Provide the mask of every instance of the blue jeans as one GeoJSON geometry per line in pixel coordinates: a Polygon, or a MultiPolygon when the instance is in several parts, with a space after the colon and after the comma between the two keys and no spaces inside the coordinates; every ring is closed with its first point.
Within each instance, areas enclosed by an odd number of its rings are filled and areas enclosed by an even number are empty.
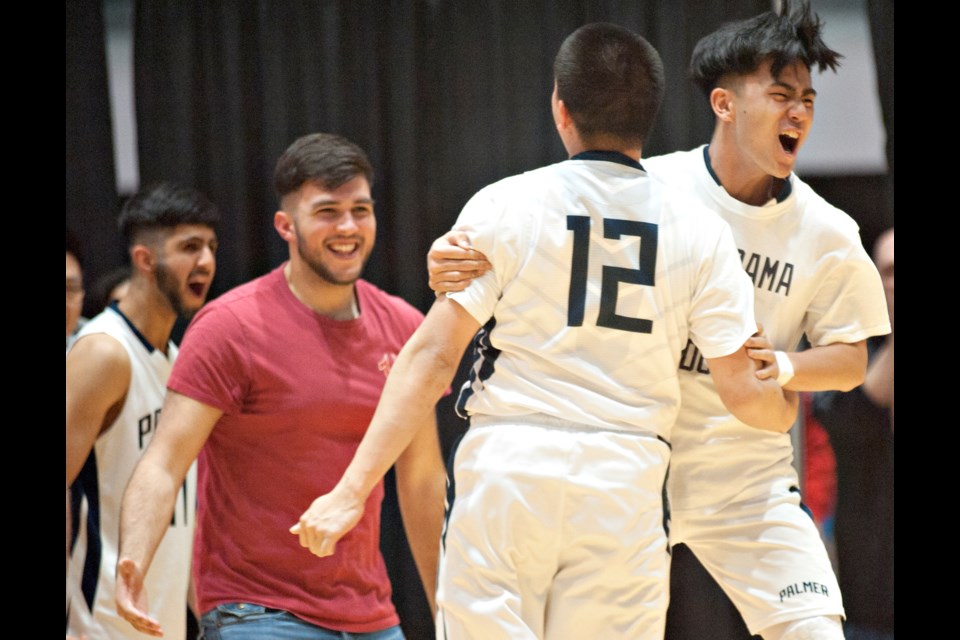
{"type": "Polygon", "coordinates": [[[379,631],[364,633],[353,633],[323,628],[303,620],[286,611],[267,608],[260,605],[245,603],[230,603],[217,606],[204,614],[199,621],[203,640],[404,640],[404,636],[399,626],[392,627],[379,631]]]}

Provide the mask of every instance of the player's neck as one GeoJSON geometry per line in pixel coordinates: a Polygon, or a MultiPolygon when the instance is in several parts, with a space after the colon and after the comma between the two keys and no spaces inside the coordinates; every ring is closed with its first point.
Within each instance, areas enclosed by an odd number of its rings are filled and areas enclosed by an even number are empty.
{"type": "Polygon", "coordinates": [[[284,276],[291,291],[298,300],[313,311],[317,313],[339,321],[356,319],[359,315],[359,309],[355,289],[355,284],[341,285],[331,283],[321,278],[310,269],[303,266],[295,267],[291,261],[284,267],[284,276]]]}
{"type": "Polygon", "coordinates": [[[722,136],[715,135],[709,146],[708,153],[712,170],[726,192],[735,199],[749,205],[761,206],[778,196],[784,184],[784,180],[761,171],[742,157],[735,145],[724,140],[722,136]]]}
{"type": "Polygon", "coordinates": [[[584,141],[577,137],[573,140],[565,140],[565,147],[568,153],[568,157],[572,157],[584,152],[595,151],[616,152],[626,156],[635,161],[639,162],[641,158],[641,148],[622,144],[623,143],[610,138],[606,139],[594,138],[588,141],[584,141]]]}
{"type": "Polygon", "coordinates": [[[132,282],[127,293],[118,304],[119,309],[153,347],[165,353],[177,316],[167,300],[160,291],[139,282],[132,282]]]}

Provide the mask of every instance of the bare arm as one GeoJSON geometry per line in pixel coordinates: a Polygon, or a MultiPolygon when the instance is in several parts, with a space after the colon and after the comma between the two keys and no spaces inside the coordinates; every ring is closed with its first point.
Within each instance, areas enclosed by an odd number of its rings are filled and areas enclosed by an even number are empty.
{"type": "Polygon", "coordinates": [[[445,471],[440,451],[435,412],[431,414],[396,462],[397,494],[407,537],[432,613],[436,614],[435,595],[439,544],[444,512],[445,480],[445,471]]]}
{"type": "MultiPolygon", "coordinates": [[[[794,376],[784,386],[793,391],[818,391],[831,390],[848,391],[863,383],[867,365],[867,354],[865,340],[854,343],[836,343],[810,348],[806,350],[786,354],[794,366],[794,376]]],[[[748,355],[764,365],[756,372],[759,379],[776,379],[780,371],[776,362],[772,346],[762,335],[754,337],[747,341],[748,355]]]]}
{"type": "Polygon", "coordinates": [[[66,482],[67,516],[66,524],[67,560],[68,565],[72,523],[70,519],[70,487],[77,478],[93,447],[97,437],[105,427],[111,423],[121,408],[130,384],[131,368],[128,353],[117,340],[105,334],[93,334],[80,339],[66,355],[66,419],[65,428],[66,450],[66,482]]]}
{"type": "Polygon", "coordinates": [[[798,405],[798,393],[782,389],[775,379],[769,378],[761,380],[755,374],[757,366],[754,360],[748,357],[745,345],[731,355],[707,360],[710,371],[721,399],[728,410],[738,419],[751,426],[765,430],[786,433],[796,420],[798,405]]]}
{"type": "Polygon", "coordinates": [[[460,291],[466,288],[475,278],[479,277],[492,268],[484,255],[472,248],[467,234],[461,231],[452,230],[434,241],[427,256],[427,264],[429,275],[429,287],[437,293],[460,291]]]}
{"type": "Polygon", "coordinates": [[[320,557],[333,555],[338,540],[356,525],[362,515],[365,501],[371,491],[412,440],[420,428],[435,410],[435,404],[454,377],[462,355],[481,325],[459,304],[444,296],[437,299],[421,325],[403,348],[392,368],[369,428],[344,475],[331,492],[316,499],[290,530],[299,537],[301,545],[320,557]]]}
{"type": "Polygon", "coordinates": [[[156,636],[163,635],[159,623],[148,615],[147,596],[143,591],[143,578],[148,570],[154,554],[169,524],[177,493],[189,469],[222,413],[219,409],[206,405],[174,391],[168,391],[161,412],[162,418],[154,436],[135,468],[122,498],[120,520],[120,548],[118,556],[116,601],[118,613],[141,632],[156,636]]]}
{"type": "Polygon", "coordinates": [[[66,483],[68,487],[74,482],[91,451],[98,435],[117,415],[129,387],[131,375],[131,365],[126,351],[117,340],[105,334],[95,334],[81,338],[66,356],[66,483]]]}

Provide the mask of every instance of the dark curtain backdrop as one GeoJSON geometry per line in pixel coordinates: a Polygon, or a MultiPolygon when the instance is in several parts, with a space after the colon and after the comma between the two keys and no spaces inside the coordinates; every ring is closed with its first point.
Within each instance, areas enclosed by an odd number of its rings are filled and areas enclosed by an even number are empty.
{"type": "Polygon", "coordinates": [[[142,182],[171,178],[198,186],[223,208],[227,222],[222,227],[216,293],[261,274],[284,259],[287,251],[271,226],[276,203],[271,184],[272,165],[288,144],[302,134],[321,130],[339,132],[366,149],[378,174],[374,187],[378,213],[378,247],[365,274],[368,279],[425,310],[433,297],[426,285],[424,262],[429,243],[449,227],[467,199],[483,185],[505,176],[561,159],[565,156],[551,120],[552,59],[563,38],[582,23],[603,20],[620,23],[646,35],[665,57],[670,85],[656,132],[647,145],[647,154],[690,146],[707,139],[713,123],[705,103],[685,79],[685,65],[694,42],[724,20],[760,12],[767,3],[755,0],[720,3],[676,2],[448,2],[351,0],[342,2],[210,1],[200,3],[138,2],[135,29],[136,99],[142,182]]]}
{"type": "Polygon", "coordinates": [[[118,213],[105,47],[104,28],[101,0],[66,0],[66,192],[66,225],[76,236],[82,245],[82,263],[89,288],[89,272],[102,272],[119,264],[123,257],[122,247],[116,225],[116,217],[118,213]]]}
{"type": "MultiPolygon", "coordinates": [[[[302,134],[318,131],[340,132],[366,149],[376,170],[378,244],[364,276],[426,311],[433,297],[426,284],[425,255],[431,241],[449,228],[466,200],[481,187],[499,178],[562,159],[565,155],[550,118],[551,62],[562,39],[582,23],[612,21],[643,33],[661,53],[667,69],[667,94],[644,156],[693,146],[709,140],[713,120],[705,100],[686,79],[686,65],[695,42],[723,22],[767,10],[769,0],[547,1],[492,0],[481,2],[442,0],[259,1],[207,0],[200,2],[137,2],[135,17],[135,88],[141,183],[172,179],[198,187],[219,204],[224,215],[213,296],[263,273],[286,259],[286,249],[271,226],[276,203],[271,182],[273,165],[286,146],[302,134]]],[[[119,204],[114,185],[100,2],[67,0],[67,226],[76,227],[88,248],[86,265],[88,281],[121,262],[114,221],[119,204]]],[[[428,638],[430,625],[392,501],[385,505],[384,546],[408,638],[428,638]]],[[[893,165],[893,0],[870,0],[886,128],[891,176],[893,165]]],[[[862,222],[892,220],[892,187],[888,202],[875,197],[865,212],[852,197],[848,211],[862,222]]],[[[438,409],[445,452],[461,430],[446,399],[438,409]]]]}

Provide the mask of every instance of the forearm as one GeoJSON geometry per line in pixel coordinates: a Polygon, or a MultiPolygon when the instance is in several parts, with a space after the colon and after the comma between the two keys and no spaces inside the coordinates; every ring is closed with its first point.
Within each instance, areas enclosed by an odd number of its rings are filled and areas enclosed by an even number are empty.
{"type": "Polygon", "coordinates": [[[799,403],[798,393],[781,388],[774,380],[760,381],[758,388],[744,390],[725,405],[737,419],[754,428],[786,434],[796,421],[799,403]]]}
{"type": "Polygon", "coordinates": [[[742,348],[728,356],[708,360],[708,365],[721,401],[730,413],[739,420],[755,428],[782,433],[787,432],[796,420],[799,399],[796,393],[784,389],[772,378],[759,379],[755,374],[758,365],[746,354],[746,350],[742,348]]]}
{"type": "Polygon", "coordinates": [[[368,430],[337,488],[353,495],[362,503],[412,440],[421,424],[432,418],[437,402],[452,380],[460,361],[445,353],[441,345],[431,344],[426,332],[418,331],[401,353],[392,367],[377,408],[368,430]]]}
{"type": "Polygon", "coordinates": [[[794,377],[786,383],[785,388],[792,391],[824,391],[829,390],[850,391],[863,383],[867,365],[867,357],[865,341],[854,343],[836,343],[787,354],[794,366],[794,377]]]}
{"type": "Polygon", "coordinates": [[[444,511],[445,478],[441,464],[438,471],[419,475],[413,479],[403,480],[404,473],[398,471],[397,480],[398,499],[407,538],[432,614],[436,612],[435,597],[439,547],[444,511]]]}
{"type": "Polygon", "coordinates": [[[133,561],[145,575],[155,553],[168,527],[174,507],[174,503],[183,478],[177,478],[162,467],[154,463],[150,457],[150,448],[136,467],[122,498],[120,518],[120,545],[118,560],[128,559],[133,561]]]}

